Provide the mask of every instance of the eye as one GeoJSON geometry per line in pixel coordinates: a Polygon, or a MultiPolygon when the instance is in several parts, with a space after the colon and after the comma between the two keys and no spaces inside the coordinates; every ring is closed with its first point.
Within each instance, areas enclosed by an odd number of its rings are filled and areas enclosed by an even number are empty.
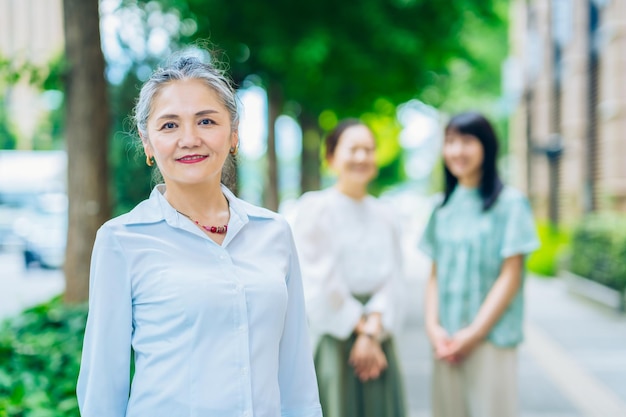
{"type": "Polygon", "coordinates": [[[216,123],[212,120],[207,118],[203,119],[201,119],[199,123],[201,125],[211,125],[216,123]]]}
{"type": "Polygon", "coordinates": [[[161,130],[170,129],[174,129],[176,126],[176,124],[172,122],[167,122],[162,125],[161,130]]]}

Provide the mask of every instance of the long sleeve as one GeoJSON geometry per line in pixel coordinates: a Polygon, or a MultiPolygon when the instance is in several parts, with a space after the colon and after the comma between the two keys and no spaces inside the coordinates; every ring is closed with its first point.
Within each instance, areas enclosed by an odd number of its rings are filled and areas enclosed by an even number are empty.
{"type": "Polygon", "coordinates": [[[332,215],[323,198],[305,195],[299,202],[297,212],[294,219],[293,230],[302,272],[308,317],[311,324],[317,332],[328,334],[340,339],[347,339],[357,324],[364,311],[362,304],[352,296],[350,290],[339,275],[339,261],[340,251],[335,247],[337,231],[332,229],[332,225],[328,217],[332,215]]]}
{"type": "Polygon", "coordinates": [[[132,318],[131,286],[123,251],[110,229],[105,226],[99,230],[94,245],[91,263],[88,318],[85,333],[81,364],[77,387],[78,402],[82,417],[124,417],[129,397],[132,318]]]}
{"type": "Polygon", "coordinates": [[[291,252],[287,281],[288,301],[284,329],[280,344],[279,371],[279,380],[281,404],[281,416],[286,417],[322,417],[321,407],[319,403],[317,382],[313,362],[313,357],[307,329],[307,320],[304,305],[304,299],[301,273],[294,243],[290,234],[291,252]]]}

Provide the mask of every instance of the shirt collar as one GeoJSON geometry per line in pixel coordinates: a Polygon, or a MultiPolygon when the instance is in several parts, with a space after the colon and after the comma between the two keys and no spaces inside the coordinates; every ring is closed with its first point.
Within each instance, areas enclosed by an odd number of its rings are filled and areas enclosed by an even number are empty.
{"type": "MultiPolygon", "coordinates": [[[[180,227],[181,216],[169,203],[162,194],[165,192],[165,184],[159,184],[154,187],[149,198],[138,205],[125,217],[125,224],[143,224],[154,223],[164,221],[173,226],[180,227]]],[[[228,200],[231,212],[230,227],[238,225],[238,228],[249,222],[250,218],[262,218],[269,219],[275,216],[274,212],[250,204],[236,197],[227,187],[222,184],[221,187],[223,193],[228,200]]]]}

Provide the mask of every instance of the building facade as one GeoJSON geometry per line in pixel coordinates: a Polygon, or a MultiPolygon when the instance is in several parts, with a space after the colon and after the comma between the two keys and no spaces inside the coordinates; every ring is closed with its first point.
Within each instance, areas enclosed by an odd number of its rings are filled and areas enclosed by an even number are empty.
{"type": "Polygon", "coordinates": [[[510,135],[514,174],[518,186],[528,192],[538,218],[561,224],[573,224],[586,213],[601,210],[626,210],[626,0],[511,0],[510,39],[512,59],[515,64],[519,80],[510,126],[510,135]]]}

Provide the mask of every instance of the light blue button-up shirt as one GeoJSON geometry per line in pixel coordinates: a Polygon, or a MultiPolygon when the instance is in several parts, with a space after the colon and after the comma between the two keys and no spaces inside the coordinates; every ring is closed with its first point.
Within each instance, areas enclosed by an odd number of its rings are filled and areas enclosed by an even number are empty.
{"type": "MultiPolygon", "coordinates": [[[[450,335],[467,326],[473,321],[494,283],[500,275],[502,264],[506,258],[517,255],[527,255],[539,247],[532,211],[527,198],[515,188],[505,186],[492,207],[484,212],[478,189],[457,185],[445,206],[437,208],[432,214],[420,242],[420,248],[436,262],[439,314],[440,323],[450,335]]],[[[511,347],[518,345],[523,339],[523,316],[524,294],[522,287],[489,333],[488,340],[498,347],[511,347]]]]}
{"type": "Polygon", "coordinates": [[[230,204],[230,220],[223,245],[218,245],[172,207],[162,195],[165,189],[162,185],[156,187],[149,198],[130,212],[105,223],[98,232],[92,253],[89,309],[77,391],[81,417],[322,417],[306,322],[300,269],[289,226],[281,216],[238,199],[223,186],[223,191],[230,204]],[[134,373],[131,384],[131,346],[134,352],[134,373]]]}

